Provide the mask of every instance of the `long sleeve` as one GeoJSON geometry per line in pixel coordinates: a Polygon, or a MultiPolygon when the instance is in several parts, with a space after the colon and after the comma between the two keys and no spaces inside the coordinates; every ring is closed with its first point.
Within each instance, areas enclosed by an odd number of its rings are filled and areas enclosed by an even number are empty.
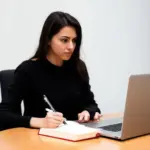
{"type": "Polygon", "coordinates": [[[95,112],[97,112],[101,113],[100,109],[99,109],[97,104],[95,100],[94,99],[94,95],[92,91],[91,92],[91,88],[89,84],[89,82],[86,86],[85,84],[83,95],[84,95],[85,101],[84,110],[87,110],[90,114],[90,119],[94,119],[93,118],[95,114],[95,112]]]}
{"type": "Polygon", "coordinates": [[[94,95],[92,91],[91,92],[91,87],[89,81],[89,75],[85,64],[83,63],[85,71],[84,69],[84,79],[85,77],[86,81],[84,81],[84,84],[82,92],[82,96],[84,99],[84,105],[83,109],[88,111],[90,114],[90,119],[94,119],[93,118],[95,114],[95,112],[97,112],[101,113],[100,108],[99,110],[98,105],[94,99],[94,95]]]}
{"type": "Polygon", "coordinates": [[[15,70],[14,81],[12,85],[8,88],[8,99],[3,101],[2,102],[0,105],[0,130],[2,130],[17,127],[29,127],[30,118],[32,117],[26,116],[22,116],[22,115],[17,113],[18,107],[22,107],[20,105],[22,100],[26,94],[26,93],[28,89],[28,78],[25,71],[24,70],[25,62],[24,62],[15,70]]]}

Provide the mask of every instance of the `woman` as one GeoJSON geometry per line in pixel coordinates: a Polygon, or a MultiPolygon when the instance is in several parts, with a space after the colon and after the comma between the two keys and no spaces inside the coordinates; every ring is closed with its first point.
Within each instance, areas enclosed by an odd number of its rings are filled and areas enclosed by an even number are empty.
{"type": "Polygon", "coordinates": [[[16,127],[28,127],[39,128],[43,127],[54,128],[58,127],[63,121],[64,117],[69,120],[77,120],[80,122],[85,122],[91,119],[97,120],[101,117],[100,110],[95,102],[93,94],[90,89],[88,72],[84,63],[80,58],[80,48],[82,37],[82,33],[80,25],[78,21],[74,17],[69,14],[62,12],[54,12],[49,15],[44,24],[41,35],[38,48],[34,56],[30,59],[25,61],[19,65],[15,71],[14,82],[12,86],[10,87],[8,92],[9,94],[8,102],[0,104],[0,126],[1,130],[16,127]],[[45,94],[48,100],[53,106],[57,112],[46,112],[45,109],[49,107],[48,103],[43,99],[45,94]],[[20,106],[22,99],[24,102],[25,110],[23,116],[15,112],[20,106]]]}

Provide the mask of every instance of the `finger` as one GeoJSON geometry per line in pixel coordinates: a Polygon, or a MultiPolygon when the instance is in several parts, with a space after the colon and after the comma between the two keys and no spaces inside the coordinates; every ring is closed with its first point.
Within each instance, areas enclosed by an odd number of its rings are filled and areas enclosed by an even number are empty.
{"type": "Polygon", "coordinates": [[[84,114],[82,113],[81,112],[78,116],[78,121],[82,121],[84,118],[84,114]]]}
{"type": "Polygon", "coordinates": [[[56,120],[60,122],[63,122],[64,118],[61,116],[62,117],[58,116],[54,116],[52,117],[55,121],[56,120]]]}
{"type": "Polygon", "coordinates": [[[97,111],[94,116],[94,120],[97,120],[99,116],[99,113],[97,111]]]}
{"type": "Polygon", "coordinates": [[[54,115],[57,116],[63,117],[63,114],[59,112],[55,112],[54,115]]]}
{"type": "Polygon", "coordinates": [[[49,112],[51,111],[47,112],[47,115],[50,116],[55,115],[53,116],[58,116],[63,117],[63,114],[59,112],[49,112]]]}
{"type": "Polygon", "coordinates": [[[49,117],[53,116],[54,114],[54,112],[47,112],[46,116],[49,117]]]}
{"type": "Polygon", "coordinates": [[[90,114],[89,113],[85,113],[84,116],[84,121],[89,121],[90,118],[90,114]]]}
{"type": "Polygon", "coordinates": [[[99,120],[102,115],[97,112],[96,111],[94,118],[94,120],[99,120]]]}
{"type": "Polygon", "coordinates": [[[58,115],[54,113],[49,113],[51,114],[47,114],[47,118],[56,120],[60,122],[63,122],[64,118],[62,116],[58,116],[58,115]]]}
{"type": "Polygon", "coordinates": [[[52,118],[48,118],[47,120],[48,124],[52,124],[56,126],[60,125],[61,123],[61,121],[56,120],[52,118]]]}
{"type": "Polygon", "coordinates": [[[61,124],[64,120],[63,114],[59,112],[55,112],[54,115],[56,118],[57,119],[61,121],[61,124]],[[58,119],[58,117],[59,117],[59,118],[58,119]]]}

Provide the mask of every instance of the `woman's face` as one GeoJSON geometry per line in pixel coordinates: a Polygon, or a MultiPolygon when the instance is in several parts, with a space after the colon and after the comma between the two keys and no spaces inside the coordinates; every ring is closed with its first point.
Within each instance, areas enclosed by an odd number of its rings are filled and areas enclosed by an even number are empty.
{"type": "Polygon", "coordinates": [[[52,56],[62,60],[69,60],[71,57],[75,49],[76,45],[76,39],[77,37],[76,32],[74,28],[70,26],[65,26],[67,27],[63,27],[57,34],[55,34],[49,42],[50,43],[48,43],[50,47],[49,52],[50,56],[51,54],[52,56]]]}

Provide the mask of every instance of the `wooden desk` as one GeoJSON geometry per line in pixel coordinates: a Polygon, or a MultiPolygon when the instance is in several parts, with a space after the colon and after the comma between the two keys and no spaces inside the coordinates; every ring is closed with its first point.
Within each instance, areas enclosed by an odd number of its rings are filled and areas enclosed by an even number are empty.
{"type": "MultiPolygon", "coordinates": [[[[0,132],[0,150],[71,150],[120,150],[135,150],[133,149],[140,150],[150,150],[150,135],[140,137],[125,141],[118,141],[101,137],[96,139],[89,140],[78,142],[71,142],[52,138],[38,135],[38,130],[36,129],[18,128],[14,128],[16,129],[11,129],[3,131],[0,132]]],[[[110,117],[110,115],[105,115],[102,119],[110,117]]],[[[112,117],[117,116],[115,115],[111,116],[112,117]]]]}

